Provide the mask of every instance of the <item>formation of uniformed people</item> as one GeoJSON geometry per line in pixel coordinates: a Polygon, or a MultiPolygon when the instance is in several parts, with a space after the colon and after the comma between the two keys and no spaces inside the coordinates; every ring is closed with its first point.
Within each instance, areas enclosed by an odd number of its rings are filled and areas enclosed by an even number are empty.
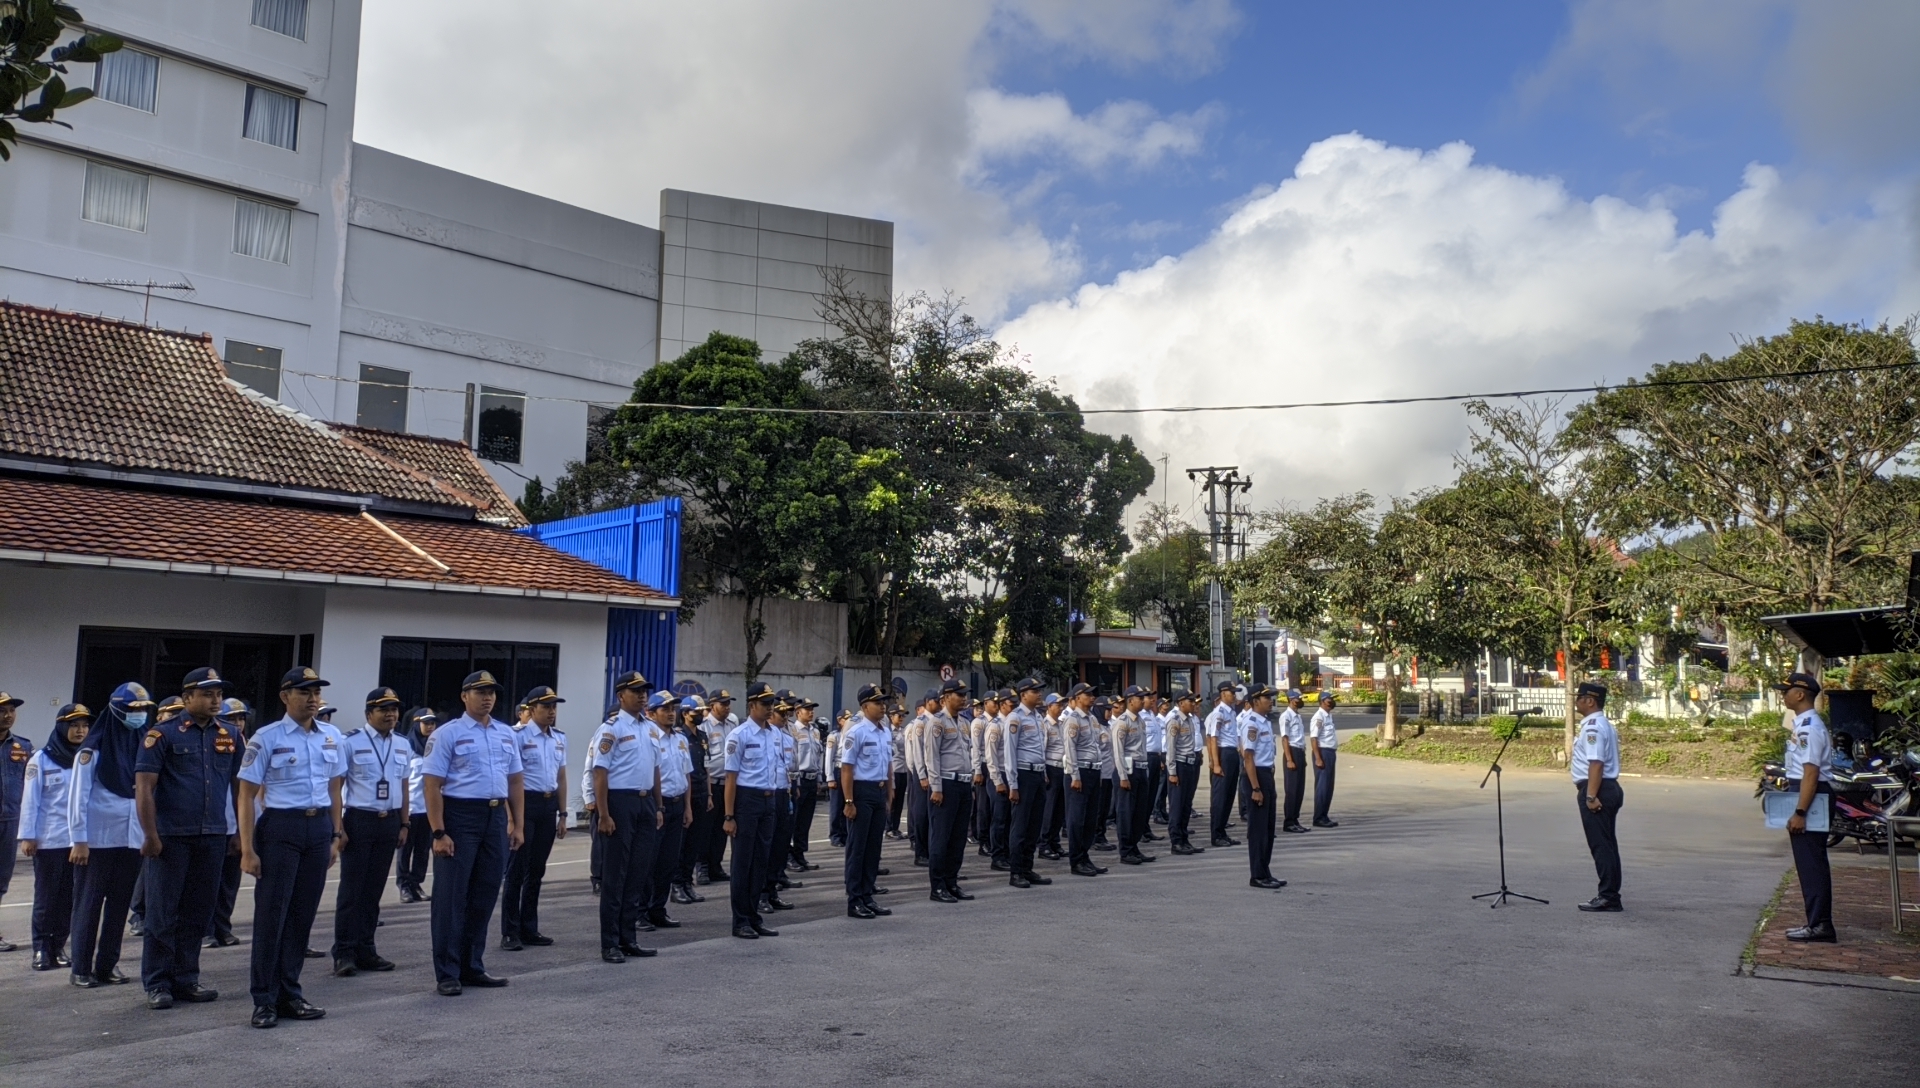
{"type": "MultiPolygon", "coordinates": [[[[500,906],[502,950],[554,944],[540,924],[539,901],[551,848],[567,831],[569,755],[553,688],[528,691],[513,725],[494,714],[504,688],[484,670],[461,684],[462,715],[444,723],[383,686],[366,695],[363,726],[342,732],[326,720],[322,677],[297,667],[280,684],[281,717],[246,734],[249,712],[212,668],[187,674],[179,698],[158,702],[139,684],[121,684],[98,714],[76,703],[61,708],[41,749],[11,732],[20,701],[0,692],[0,833],[34,861],[33,968],[69,968],[77,988],[130,983],[118,960],[136,881],[145,902],[140,980],[151,1008],[216,1000],[199,978],[200,949],[227,944],[239,871],[255,876],[250,986],[255,1027],[324,1016],[300,987],[311,934],[330,867],[340,865],[331,956],[335,976],[395,970],[376,945],[384,883],[391,869],[403,902],[431,901],[431,961],[440,995],[508,985],[484,963],[493,909],[500,906]]],[[[579,767],[605,961],[653,956],[640,934],[680,926],[667,905],[705,902],[697,887],[726,882],[734,936],[777,937],[768,920],[806,870],[814,806],[826,802],[848,918],[884,918],[881,854],[886,837],[906,838],[935,903],[971,901],[961,871],[969,843],[1016,889],[1050,885],[1037,863],[1065,860],[1073,876],[1103,876],[1097,853],[1142,866],[1157,823],[1176,856],[1243,844],[1228,835],[1238,804],[1252,888],[1284,888],[1271,871],[1276,831],[1301,832],[1312,766],[1311,827],[1329,829],[1338,744],[1329,692],[1308,721],[1300,692],[1222,683],[1203,712],[1201,695],[1128,688],[1107,699],[1083,682],[1057,695],[1032,678],[973,702],[963,684],[950,680],[909,708],[871,684],[830,728],[813,721],[817,703],[761,683],[748,688],[739,719],[728,691],[678,698],[627,672],[579,767]],[[1202,770],[1212,778],[1204,846],[1194,844],[1194,804],[1202,770]]],[[[1575,694],[1583,719],[1569,763],[1600,886],[1587,911],[1620,911],[1618,738],[1604,712],[1605,687],[1583,683],[1575,694]]],[[[1831,744],[1813,704],[1818,681],[1797,672],[1779,688],[1796,718],[1786,757],[1805,811],[1826,788],[1831,744]]],[[[1793,940],[1832,940],[1831,893],[1821,841],[1797,814],[1789,828],[1808,913],[1793,940]]]]}

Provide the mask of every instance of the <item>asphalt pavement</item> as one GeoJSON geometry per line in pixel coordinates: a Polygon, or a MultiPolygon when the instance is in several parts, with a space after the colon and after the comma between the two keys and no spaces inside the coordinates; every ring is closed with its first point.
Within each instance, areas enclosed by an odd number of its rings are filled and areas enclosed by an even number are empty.
{"type": "MultiPolygon", "coordinates": [[[[1514,889],[1552,902],[1491,909],[1470,897],[1498,886],[1492,789],[1477,789],[1482,770],[1356,757],[1342,763],[1335,829],[1281,837],[1274,870],[1291,884],[1277,893],[1248,889],[1244,847],[1158,861],[1088,880],[1047,864],[1053,886],[1016,891],[969,853],[971,903],[933,904],[902,843],[888,842],[890,919],[847,920],[834,869],[806,873],[775,938],[749,942],[729,936],[724,887],[706,887],[707,903],[671,909],[686,927],[645,936],[662,954],[618,966],[600,963],[581,836],[557,849],[541,917],[556,946],[487,956],[511,986],[444,999],[432,993],[425,905],[389,905],[379,944],[400,970],[339,980],[309,960],[306,991],[330,1016],[259,1032],[246,1027],[246,945],[205,953],[206,982],[224,992],[220,1002],[151,1013],[134,987],[76,992],[57,974],[29,973],[24,951],[0,957],[0,1080],[13,1087],[144,1084],[187,1077],[197,1085],[514,1085],[531,1083],[1056,1085],[1174,1083],[1196,1085],[1807,1085],[1899,1057],[1920,1027],[1920,995],[1735,977],[1739,954],[1789,861],[1782,835],[1766,832],[1745,783],[1628,779],[1622,821],[1626,914],[1584,915],[1573,907],[1593,894],[1594,877],[1565,775],[1519,770],[1506,775],[1509,882],[1514,889]]],[[[26,882],[17,878],[0,929],[24,939],[26,882]]],[[[252,893],[241,894],[242,937],[252,893]]],[[[326,947],[331,914],[313,943],[326,947]]]]}

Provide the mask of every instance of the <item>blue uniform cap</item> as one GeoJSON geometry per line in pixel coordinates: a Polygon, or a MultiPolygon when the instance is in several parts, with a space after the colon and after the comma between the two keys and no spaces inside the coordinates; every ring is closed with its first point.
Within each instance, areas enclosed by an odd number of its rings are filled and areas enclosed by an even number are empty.
{"type": "Polygon", "coordinates": [[[194,670],[187,674],[182,683],[182,690],[212,689],[226,690],[229,686],[212,667],[205,667],[194,670]]]}
{"type": "Polygon", "coordinates": [[[1069,700],[1077,697],[1082,694],[1095,692],[1093,685],[1082,682],[1083,683],[1077,683],[1070,688],[1066,696],[1069,700]]]}
{"type": "Polygon", "coordinates": [[[389,687],[380,687],[368,692],[365,706],[369,709],[379,706],[385,706],[389,705],[397,707],[402,705],[402,701],[393,689],[389,687]]]}
{"type": "Polygon", "coordinates": [[[528,692],[522,701],[522,706],[532,706],[536,704],[552,703],[556,704],[566,702],[551,686],[536,686],[528,692]]]}
{"type": "Polygon", "coordinates": [[[18,707],[24,704],[24,700],[17,697],[12,696],[4,691],[0,691],[0,706],[18,707]]]}
{"type": "Polygon", "coordinates": [[[651,694],[647,702],[647,710],[653,710],[672,705],[679,701],[671,692],[655,690],[651,694]]]}
{"type": "Polygon", "coordinates": [[[749,687],[745,696],[746,701],[750,703],[761,702],[774,702],[778,700],[779,696],[772,687],[764,682],[759,682],[749,687]]]}
{"type": "MultiPolygon", "coordinates": [[[[70,703],[62,706],[56,715],[55,722],[62,723],[74,720],[90,720],[93,716],[92,712],[84,704],[70,703]]],[[[17,705],[17,703],[8,705],[17,705]]]]}
{"type": "Polygon", "coordinates": [[[504,693],[504,688],[488,670],[480,670],[468,675],[462,683],[461,692],[474,690],[491,689],[497,694],[504,693]]]}
{"type": "Polygon", "coordinates": [[[875,684],[865,684],[858,689],[856,700],[858,704],[864,705],[870,702],[886,702],[890,694],[875,684]]]}
{"type": "MultiPolygon", "coordinates": [[[[310,667],[299,667],[290,670],[284,674],[279,686],[280,690],[307,689],[329,686],[329,682],[324,680],[310,667]]],[[[188,686],[192,686],[190,674],[188,686]]],[[[202,670],[210,673],[213,670],[202,670]]]]}
{"type": "Polygon", "coordinates": [[[1302,692],[1298,689],[1288,689],[1287,696],[1289,700],[1299,700],[1303,698],[1302,692]]]}
{"type": "Polygon", "coordinates": [[[649,691],[654,687],[639,671],[628,671],[617,678],[613,687],[614,691],[628,690],[649,691]]]}
{"type": "Polygon", "coordinates": [[[949,694],[965,694],[968,688],[957,679],[945,681],[938,690],[938,695],[942,697],[949,694]]]}
{"type": "Polygon", "coordinates": [[[1335,693],[1329,690],[1324,690],[1319,693],[1318,700],[1324,704],[1330,704],[1334,702],[1336,698],[1335,693]]]}
{"type": "Polygon", "coordinates": [[[1043,701],[1043,705],[1051,706],[1062,701],[1062,696],[1058,693],[1049,692],[1043,701]]]}
{"type": "Polygon", "coordinates": [[[1042,689],[1045,685],[1039,678],[1029,677],[1016,682],[1013,691],[1022,693],[1026,691],[1042,689]]]}
{"type": "Polygon", "coordinates": [[[1151,694],[1150,691],[1137,685],[1133,685],[1126,688],[1123,694],[1124,698],[1142,697],[1143,698],[1151,694]]]}
{"type": "Polygon", "coordinates": [[[682,699],[680,704],[683,710],[697,711],[706,709],[707,703],[699,694],[689,694],[682,699]]]}

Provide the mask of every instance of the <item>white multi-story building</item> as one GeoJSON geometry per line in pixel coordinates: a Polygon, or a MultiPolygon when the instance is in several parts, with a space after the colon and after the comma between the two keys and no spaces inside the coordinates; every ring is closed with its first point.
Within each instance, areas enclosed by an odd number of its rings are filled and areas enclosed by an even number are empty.
{"type": "Polygon", "coordinates": [[[128,47],[69,80],[96,88],[96,100],[60,114],[73,128],[25,125],[14,161],[0,166],[0,298],[211,334],[233,378],[321,419],[465,440],[512,495],[536,475],[551,483],[583,450],[592,413],[626,400],[639,373],[717,330],[756,337],[770,357],[829,330],[811,304],[828,268],[845,268],[857,288],[878,298],[891,294],[892,225],[883,221],[665,190],[660,229],[635,224],[353,143],[360,0],[90,0],[82,9],[91,24],[124,37],[128,47]]]}

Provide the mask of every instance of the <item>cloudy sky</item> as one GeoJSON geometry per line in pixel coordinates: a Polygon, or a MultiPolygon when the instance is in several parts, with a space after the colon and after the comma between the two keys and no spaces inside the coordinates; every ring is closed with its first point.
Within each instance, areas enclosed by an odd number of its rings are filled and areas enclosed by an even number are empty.
{"type": "MultiPolygon", "coordinates": [[[[1902,0],[1496,0],[1450,6],[1423,0],[838,0],[546,1],[530,24],[527,5],[496,0],[366,0],[357,135],[361,141],[647,224],[657,221],[659,189],[673,186],[896,220],[898,285],[959,292],[1030,364],[1092,407],[1258,403],[1567,385],[1614,379],[1780,329],[1791,316],[1896,321],[1920,310],[1920,81],[1908,53],[1920,36],[1920,4],[1902,0]]],[[[1446,481],[1466,427],[1457,405],[1129,418],[1122,426],[1173,469],[1170,497],[1190,506],[1184,466],[1237,463],[1252,472],[1260,506],[1364,487],[1384,496],[1446,481]]]]}

